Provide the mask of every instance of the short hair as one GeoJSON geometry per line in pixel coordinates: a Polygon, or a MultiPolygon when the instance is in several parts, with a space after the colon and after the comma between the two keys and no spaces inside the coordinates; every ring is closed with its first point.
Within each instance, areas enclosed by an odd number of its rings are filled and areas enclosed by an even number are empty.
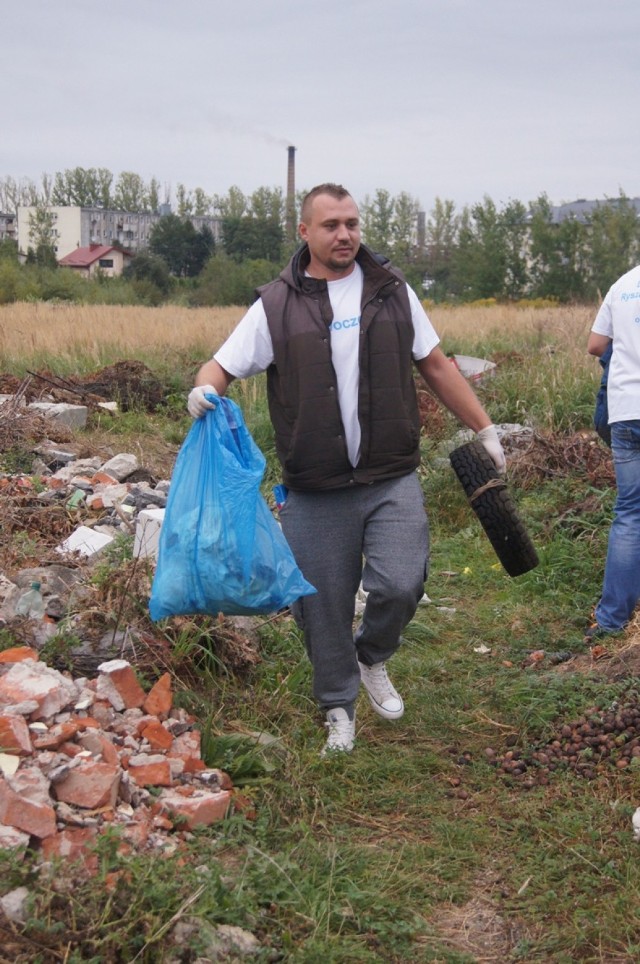
{"type": "Polygon", "coordinates": [[[311,213],[311,206],[314,199],[321,194],[326,194],[337,200],[342,200],[347,197],[351,197],[350,192],[341,185],[333,183],[323,183],[312,188],[304,197],[302,201],[300,218],[302,222],[307,223],[311,213]]]}

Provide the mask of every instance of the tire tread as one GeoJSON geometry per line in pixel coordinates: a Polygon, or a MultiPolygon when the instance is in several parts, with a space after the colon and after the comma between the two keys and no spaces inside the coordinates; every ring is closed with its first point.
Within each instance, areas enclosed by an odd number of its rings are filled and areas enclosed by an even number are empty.
{"type": "Polygon", "coordinates": [[[475,441],[464,444],[450,453],[449,459],[471,505],[504,568],[510,576],[515,577],[533,569],[539,564],[538,554],[527,532],[526,527],[518,512],[506,482],[500,478],[491,459],[482,443],[475,441]],[[490,487],[472,500],[474,493],[492,479],[504,482],[503,486],[490,487]]]}

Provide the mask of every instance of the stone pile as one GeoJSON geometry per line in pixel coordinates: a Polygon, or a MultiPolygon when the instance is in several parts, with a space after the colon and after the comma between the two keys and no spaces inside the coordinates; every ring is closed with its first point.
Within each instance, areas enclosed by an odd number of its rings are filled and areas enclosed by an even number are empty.
{"type": "MultiPolygon", "coordinates": [[[[58,622],[65,614],[67,598],[78,578],[74,567],[65,566],[66,561],[93,560],[120,535],[134,535],[134,555],[153,555],[157,549],[157,541],[170,485],[168,480],[155,481],[140,465],[133,454],[121,453],[105,461],[99,457],[77,459],[74,453],[46,443],[37,447],[33,475],[0,476],[0,498],[18,497],[42,511],[55,508],[63,509],[69,520],[64,536],[55,547],[60,563],[14,573],[0,572],[0,621],[7,622],[13,618],[19,597],[33,580],[40,581],[48,618],[58,622]],[[147,525],[153,538],[146,538],[147,525]]],[[[33,532],[33,538],[48,538],[47,532],[33,532]]]]}
{"type": "Polygon", "coordinates": [[[130,663],[120,658],[100,664],[96,678],[73,678],[45,665],[34,650],[26,646],[0,651],[0,848],[35,848],[45,861],[57,856],[71,858],[86,857],[85,850],[106,827],[119,828],[123,850],[174,849],[183,833],[219,821],[228,813],[234,793],[230,778],[224,771],[208,768],[200,755],[200,734],[189,714],[173,705],[171,677],[166,673],[145,693],[130,663]]]}

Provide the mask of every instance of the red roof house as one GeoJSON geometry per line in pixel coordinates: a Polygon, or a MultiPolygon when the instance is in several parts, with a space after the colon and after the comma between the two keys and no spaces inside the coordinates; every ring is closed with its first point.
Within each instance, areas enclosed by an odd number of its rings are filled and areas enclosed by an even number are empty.
{"type": "Polygon", "coordinates": [[[59,260],[58,264],[62,267],[69,267],[88,277],[92,277],[98,272],[110,277],[118,276],[131,261],[132,255],[114,246],[94,244],[84,247],[79,247],[59,260]]]}

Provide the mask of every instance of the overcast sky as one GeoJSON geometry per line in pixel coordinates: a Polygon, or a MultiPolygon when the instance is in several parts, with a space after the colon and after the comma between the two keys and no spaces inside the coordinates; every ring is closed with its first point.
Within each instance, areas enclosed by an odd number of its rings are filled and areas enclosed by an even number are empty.
{"type": "Polygon", "coordinates": [[[34,179],[73,167],[106,167],[115,175],[127,170],[174,188],[178,183],[222,195],[234,184],[247,194],[261,186],[286,188],[287,145],[296,145],[296,189],[329,180],[343,183],[360,203],[379,188],[412,194],[428,212],[437,198],[453,200],[459,208],[489,196],[499,207],[513,199],[527,203],[545,192],[554,204],[586,197],[640,196],[639,0],[326,0],[314,3],[294,0],[64,0],[5,0],[2,12],[0,176],[34,179]]]}

